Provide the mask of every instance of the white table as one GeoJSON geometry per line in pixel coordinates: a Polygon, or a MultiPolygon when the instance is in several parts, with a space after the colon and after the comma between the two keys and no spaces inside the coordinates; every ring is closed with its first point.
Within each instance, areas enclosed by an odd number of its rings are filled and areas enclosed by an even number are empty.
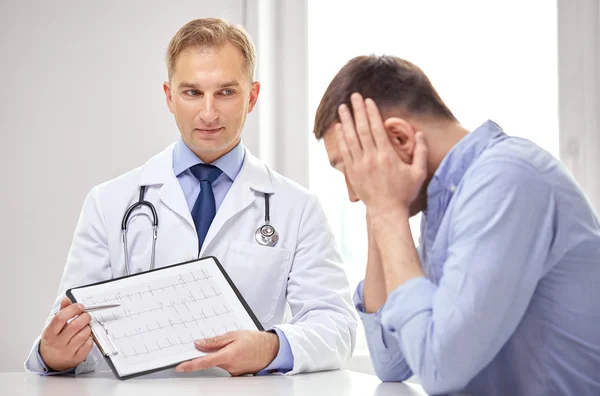
{"type": "Polygon", "coordinates": [[[220,395],[269,396],[273,395],[332,396],[348,396],[427,395],[419,385],[407,383],[383,383],[375,376],[347,370],[339,370],[291,376],[275,376],[258,377],[252,376],[231,378],[225,373],[210,370],[196,373],[180,373],[170,370],[122,381],[115,378],[110,371],[102,371],[70,377],[54,376],[43,377],[27,373],[0,373],[0,395],[11,395],[62,396],[67,395],[90,396],[126,395],[153,396],[220,395]]]}

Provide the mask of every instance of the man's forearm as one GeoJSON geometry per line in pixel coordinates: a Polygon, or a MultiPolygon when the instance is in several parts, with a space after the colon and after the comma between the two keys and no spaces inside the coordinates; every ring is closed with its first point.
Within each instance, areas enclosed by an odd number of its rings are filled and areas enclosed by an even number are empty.
{"type": "Polygon", "coordinates": [[[390,293],[409,280],[416,277],[424,276],[417,251],[414,243],[409,223],[409,212],[407,208],[402,208],[393,212],[384,214],[367,213],[369,223],[378,248],[381,259],[381,263],[382,273],[385,284],[386,294],[390,293]]]}
{"type": "Polygon", "coordinates": [[[369,220],[367,217],[368,245],[368,260],[367,267],[363,289],[364,308],[366,313],[372,313],[377,311],[385,302],[387,298],[386,288],[383,271],[381,263],[381,258],[379,250],[375,241],[374,231],[373,231],[369,220]]]}

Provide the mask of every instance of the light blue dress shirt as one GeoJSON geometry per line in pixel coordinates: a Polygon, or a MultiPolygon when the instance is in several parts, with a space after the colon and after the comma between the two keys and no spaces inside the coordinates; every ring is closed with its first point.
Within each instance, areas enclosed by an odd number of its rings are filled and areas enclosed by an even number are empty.
{"type": "Polygon", "coordinates": [[[600,224],[589,203],[562,163],[529,141],[507,136],[496,123],[488,121],[460,141],[443,160],[428,186],[427,209],[422,218],[419,254],[426,277],[413,278],[392,292],[377,313],[365,314],[361,282],[353,299],[365,326],[372,360],[378,376],[385,381],[402,381],[415,374],[429,394],[440,394],[461,391],[478,395],[600,395],[600,224]]]}
{"type": "MultiPolygon", "coordinates": [[[[184,193],[190,212],[200,192],[200,182],[192,173],[189,168],[202,162],[181,139],[174,145],[173,158],[173,169],[184,193]]],[[[244,161],[245,153],[241,140],[232,150],[212,163],[222,170],[222,174],[212,183],[217,211],[241,169],[244,161]]],[[[293,369],[293,356],[289,342],[283,332],[276,328],[272,330],[278,335],[280,346],[276,358],[264,369],[257,374],[262,375],[277,372],[285,373],[293,369]]],[[[58,372],[50,371],[44,363],[39,353],[39,344],[37,357],[39,362],[45,369],[44,375],[73,373],[75,369],[58,372]]]]}
{"type": "MultiPolygon", "coordinates": [[[[191,172],[190,168],[196,164],[203,163],[180,138],[175,145],[173,153],[173,169],[183,191],[190,210],[191,211],[200,192],[200,183],[196,177],[191,172]]],[[[240,171],[244,162],[245,150],[241,140],[233,149],[213,162],[212,164],[222,170],[222,174],[212,183],[215,199],[216,209],[218,210],[226,195],[240,171]]],[[[289,342],[283,332],[276,328],[272,330],[278,335],[280,347],[276,358],[264,369],[258,374],[267,374],[274,371],[283,372],[287,372],[293,369],[293,356],[289,342]]]]}

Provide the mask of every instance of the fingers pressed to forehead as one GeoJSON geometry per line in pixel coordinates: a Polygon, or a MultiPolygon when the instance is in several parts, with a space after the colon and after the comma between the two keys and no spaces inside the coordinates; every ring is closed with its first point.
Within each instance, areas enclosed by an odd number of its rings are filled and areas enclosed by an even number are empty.
{"type": "Polygon", "coordinates": [[[358,139],[355,129],[354,122],[350,113],[350,111],[346,105],[342,104],[339,108],[339,114],[341,122],[343,133],[348,150],[353,158],[360,158],[362,155],[362,148],[358,139]]]}
{"type": "Polygon", "coordinates": [[[365,105],[371,127],[373,137],[374,141],[378,148],[381,147],[389,147],[389,137],[386,131],[381,114],[378,107],[372,99],[368,98],[365,101],[365,105]]]}
{"type": "Polygon", "coordinates": [[[338,113],[340,120],[340,122],[344,128],[346,130],[354,132],[354,121],[350,112],[350,110],[346,104],[341,104],[338,108],[338,113]]]}
{"type": "Polygon", "coordinates": [[[346,142],[346,138],[345,133],[341,124],[336,124],[335,131],[337,138],[338,146],[341,158],[345,169],[349,169],[353,161],[352,155],[350,151],[346,142]]]}
{"type": "Polygon", "coordinates": [[[365,103],[361,95],[357,93],[353,93],[351,97],[352,106],[353,106],[355,126],[356,132],[360,141],[361,146],[366,150],[370,149],[374,146],[373,137],[371,131],[372,125],[370,125],[369,119],[365,105],[365,103]]]}

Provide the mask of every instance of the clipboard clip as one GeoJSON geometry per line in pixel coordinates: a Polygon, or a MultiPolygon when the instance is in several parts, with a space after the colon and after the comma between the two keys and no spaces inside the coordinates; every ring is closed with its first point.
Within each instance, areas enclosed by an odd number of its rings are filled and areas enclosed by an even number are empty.
{"type": "Polygon", "coordinates": [[[110,336],[107,326],[102,322],[97,319],[95,315],[92,314],[97,323],[102,327],[104,334],[100,337],[95,333],[93,325],[92,328],[92,333],[96,341],[96,343],[100,351],[103,356],[108,357],[118,355],[118,350],[115,345],[110,336]],[[108,342],[112,348],[112,351],[107,351],[106,348],[100,340],[108,340],[108,342]]]}

